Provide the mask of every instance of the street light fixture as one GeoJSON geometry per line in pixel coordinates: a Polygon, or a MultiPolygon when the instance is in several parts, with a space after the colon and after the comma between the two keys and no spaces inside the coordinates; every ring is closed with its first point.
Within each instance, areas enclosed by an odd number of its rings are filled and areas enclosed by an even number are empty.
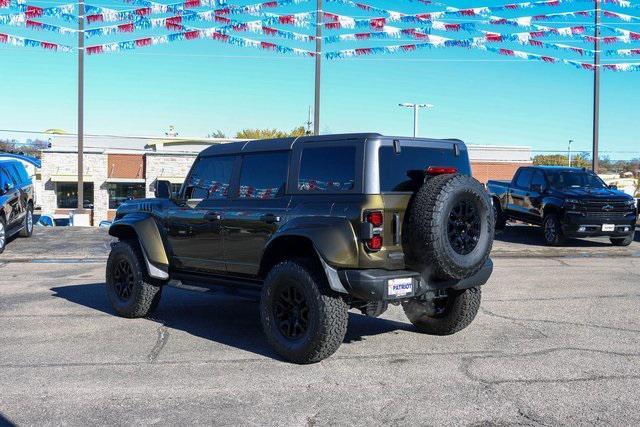
{"type": "Polygon", "coordinates": [[[414,128],[413,134],[414,138],[418,136],[418,112],[420,108],[431,108],[435,107],[431,104],[404,103],[400,103],[399,106],[407,108],[412,108],[414,111],[414,124],[413,128],[414,128]]]}

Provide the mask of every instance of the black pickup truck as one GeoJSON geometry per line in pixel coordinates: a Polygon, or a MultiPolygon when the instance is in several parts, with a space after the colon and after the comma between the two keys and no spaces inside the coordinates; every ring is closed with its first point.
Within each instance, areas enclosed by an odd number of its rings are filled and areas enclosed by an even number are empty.
{"type": "Polygon", "coordinates": [[[561,245],[566,237],[608,236],[612,244],[618,246],[628,246],[633,241],[637,216],[637,209],[633,198],[612,186],[608,186],[593,172],[578,168],[536,166],[519,168],[511,182],[489,180],[487,187],[492,198],[497,229],[503,228],[507,220],[517,220],[543,226],[545,242],[550,245],[561,245]]]}

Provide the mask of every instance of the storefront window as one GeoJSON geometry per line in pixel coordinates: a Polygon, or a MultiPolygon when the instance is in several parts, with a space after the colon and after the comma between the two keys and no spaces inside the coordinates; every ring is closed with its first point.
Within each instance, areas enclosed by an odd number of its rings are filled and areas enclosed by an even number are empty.
{"type": "MultiPolygon", "coordinates": [[[[77,208],[77,199],[78,201],[77,191],[78,183],[56,183],[57,207],[63,209],[73,209],[77,208]]],[[[93,183],[85,183],[83,185],[83,207],[86,209],[93,209],[94,191],[93,183]]]]}
{"type": "Polygon", "coordinates": [[[109,198],[109,209],[116,209],[124,202],[131,199],[144,198],[145,196],[145,183],[108,183],[107,186],[109,198]]]}

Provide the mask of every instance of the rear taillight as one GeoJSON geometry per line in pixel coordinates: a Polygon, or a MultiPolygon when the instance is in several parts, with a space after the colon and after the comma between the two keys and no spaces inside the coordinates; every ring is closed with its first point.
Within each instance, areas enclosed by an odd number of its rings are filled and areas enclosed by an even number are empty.
{"type": "Polygon", "coordinates": [[[431,166],[427,168],[426,173],[430,175],[452,174],[458,173],[457,172],[457,168],[453,167],[439,167],[431,166]]]}
{"type": "Polygon", "coordinates": [[[372,252],[381,250],[383,243],[383,238],[382,236],[383,232],[384,216],[382,211],[368,211],[364,213],[363,218],[361,237],[367,249],[372,252]]]}
{"type": "Polygon", "coordinates": [[[373,212],[368,212],[366,215],[366,221],[370,223],[375,227],[382,227],[383,223],[383,213],[380,211],[371,211],[373,212]]]}

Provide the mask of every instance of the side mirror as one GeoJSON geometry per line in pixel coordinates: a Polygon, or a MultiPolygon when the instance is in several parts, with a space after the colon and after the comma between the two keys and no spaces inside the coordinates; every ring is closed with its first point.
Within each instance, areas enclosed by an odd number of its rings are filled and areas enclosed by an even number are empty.
{"type": "Polygon", "coordinates": [[[11,190],[12,190],[13,186],[10,182],[6,182],[3,187],[2,191],[3,190],[5,193],[11,190]]]}
{"type": "Polygon", "coordinates": [[[172,195],[171,192],[171,185],[169,181],[165,180],[159,180],[156,182],[154,194],[156,198],[170,199],[172,195]]]}
{"type": "Polygon", "coordinates": [[[612,184],[608,186],[609,189],[616,190],[618,189],[617,185],[613,184],[612,184]]]}
{"type": "Polygon", "coordinates": [[[538,184],[532,184],[531,186],[531,190],[534,192],[538,193],[542,193],[543,192],[543,188],[542,185],[538,184]]]}

